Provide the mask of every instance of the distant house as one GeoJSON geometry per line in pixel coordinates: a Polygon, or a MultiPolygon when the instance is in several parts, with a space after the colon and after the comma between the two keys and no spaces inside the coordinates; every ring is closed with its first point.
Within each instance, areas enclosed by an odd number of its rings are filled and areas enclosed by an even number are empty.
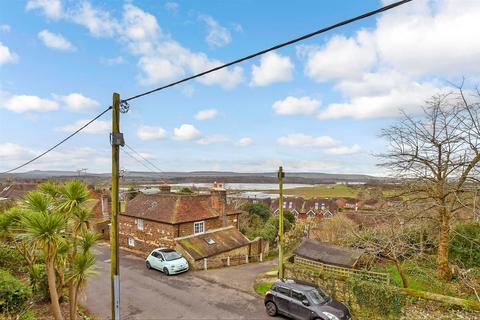
{"type": "Polygon", "coordinates": [[[301,245],[292,252],[298,257],[312,261],[347,268],[355,268],[358,261],[364,252],[361,250],[343,247],[323,242],[308,239],[303,241],[301,245]]]}
{"type": "Polygon", "coordinates": [[[226,191],[220,185],[216,184],[209,194],[184,194],[170,192],[170,188],[162,186],[159,193],[151,194],[140,193],[133,199],[126,202],[125,212],[119,214],[119,239],[121,247],[146,253],[157,247],[176,248],[176,238],[203,234],[211,230],[229,226],[238,227],[238,217],[242,212],[226,204],[226,191]]]}
{"type": "Polygon", "coordinates": [[[35,190],[37,185],[34,183],[14,183],[4,187],[0,192],[0,201],[11,200],[15,201],[21,198],[28,192],[35,190]]]}
{"type": "MultiPolygon", "coordinates": [[[[327,218],[331,218],[337,210],[338,208],[336,201],[332,199],[320,198],[305,199],[301,197],[285,197],[282,203],[284,209],[292,212],[297,219],[317,218],[318,219],[327,218]]],[[[279,215],[278,201],[275,202],[272,202],[271,211],[273,215],[279,215]]]]}
{"type": "Polygon", "coordinates": [[[221,228],[207,231],[204,233],[196,235],[191,235],[175,239],[177,244],[176,249],[184,255],[194,269],[199,269],[221,267],[245,263],[253,255],[255,256],[262,252],[262,241],[258,239],[251,241],[244,236],[240,231],[233,226],[221,228]]]}

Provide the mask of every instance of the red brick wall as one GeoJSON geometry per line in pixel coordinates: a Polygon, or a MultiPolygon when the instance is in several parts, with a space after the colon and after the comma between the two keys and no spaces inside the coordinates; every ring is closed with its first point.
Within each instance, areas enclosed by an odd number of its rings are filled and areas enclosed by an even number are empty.
{"type": "Polygon", "coordinates": [[[148,253],[155,248],[162,247],[175,248],[176,227],[172,225],[146,220],[144,220],[144,230],[139,230],[137,224],[135,224],[135,218],[123,215],[119,215],[119,242],[120,247],[129,248],[148,253]],[[134,247],[128,246],[128,238],[134,238],[134,247]]]}

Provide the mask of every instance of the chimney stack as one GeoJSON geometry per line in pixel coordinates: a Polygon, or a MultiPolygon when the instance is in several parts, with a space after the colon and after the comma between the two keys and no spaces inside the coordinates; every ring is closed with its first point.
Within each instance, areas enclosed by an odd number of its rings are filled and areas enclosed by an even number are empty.
{"type": "Polygon", "coordinates": [[[159,186],[160,193],[169,193],[171,192],[171,188],[170,185],[163,181],[162,181],[159,186]]]}
{"type": "Polygon", "coordinates": [[[227,226],[227,216],[225,211],[226,205],[226,191],[221,183],[214,182],[213,185],[211,192],[211,203],[212,207],[220,213],[220,217],[223,219],[223,223],[224,227],[227,226]]]}

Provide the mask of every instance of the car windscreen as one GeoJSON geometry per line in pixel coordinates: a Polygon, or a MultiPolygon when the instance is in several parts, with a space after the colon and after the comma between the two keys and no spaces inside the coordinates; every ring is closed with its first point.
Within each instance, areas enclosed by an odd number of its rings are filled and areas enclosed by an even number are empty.
{"type": "Polygon", "coordinates": [[[163,256],[165,257],[166,261],[170,261],[174,260],[179,259],[182,257],[181,255],[174,251],[166,251],[168,252],[163,252],[163,256]]]}
{"type": "Polygon", "coordinates": [[[322,304],[328,301],[329,301],[330,297],[324,292],[321,290],[314,289],[306,292],[305,292],[309,299],[310,300],[315,304],[322,304]]]}

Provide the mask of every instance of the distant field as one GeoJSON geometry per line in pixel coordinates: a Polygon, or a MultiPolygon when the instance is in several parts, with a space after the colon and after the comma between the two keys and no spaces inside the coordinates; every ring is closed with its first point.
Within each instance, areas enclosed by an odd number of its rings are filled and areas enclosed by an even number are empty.
{"type": "Polygon", "coordinates": [[[355,198],[359,194],[357,193],[365,189],[361,186],[352,186],[339,184],[337,185],[321,185],[310,187],[302,187],[285,190],[283,194],[288,195],[301,196],[305,198],[324,197],[324,198],[343,197],[350,197],[355,198]]]}

